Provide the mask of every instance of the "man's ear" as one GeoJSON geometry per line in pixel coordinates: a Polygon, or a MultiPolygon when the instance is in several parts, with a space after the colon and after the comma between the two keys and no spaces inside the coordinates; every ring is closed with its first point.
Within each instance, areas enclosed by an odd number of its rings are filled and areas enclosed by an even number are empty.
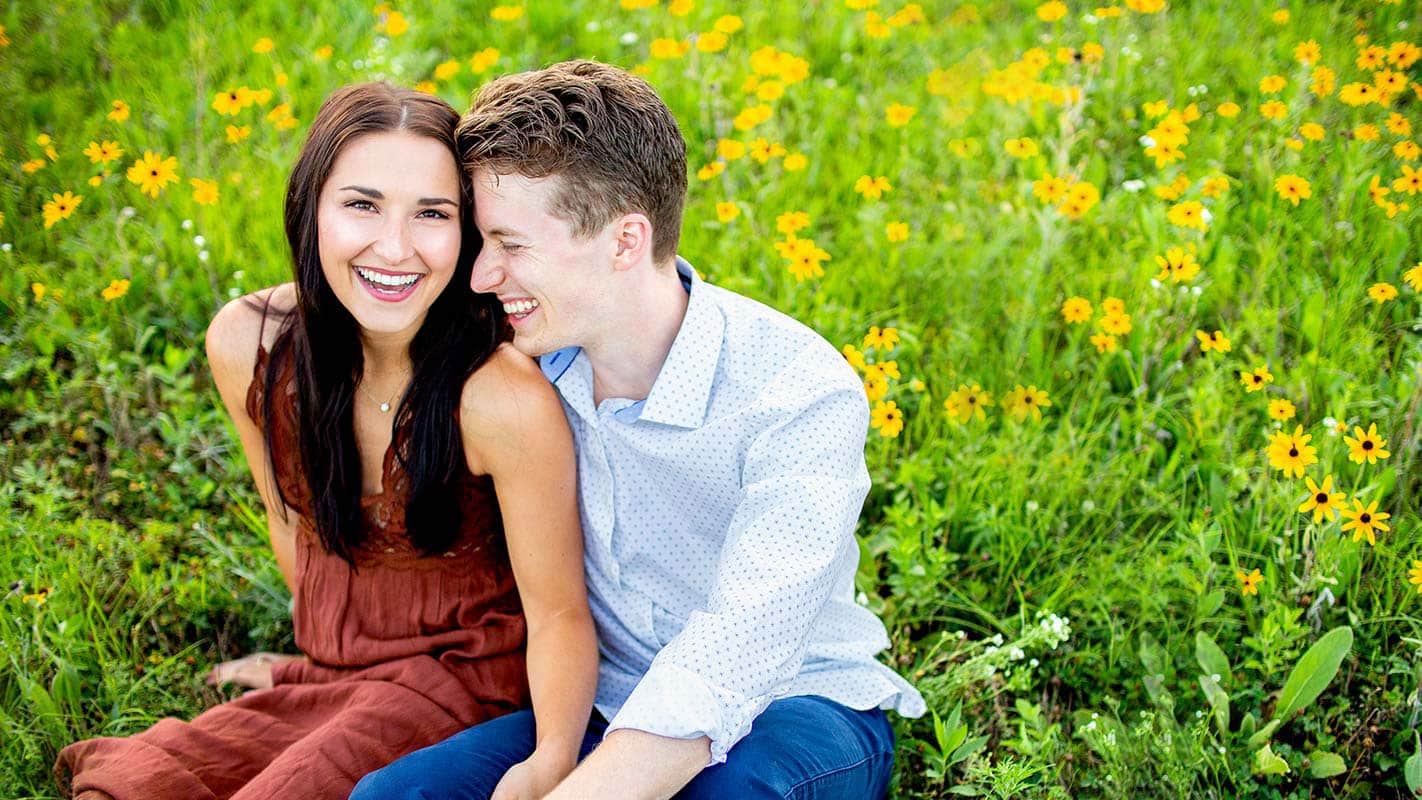
{"type": "Polygon", "coordinates": [[[646,259],[650,259],[653,245],[651,222],[644,214],[633,212],[624,215],[612,223],[614,254],[614,270],[626,270],[646,259]]]}

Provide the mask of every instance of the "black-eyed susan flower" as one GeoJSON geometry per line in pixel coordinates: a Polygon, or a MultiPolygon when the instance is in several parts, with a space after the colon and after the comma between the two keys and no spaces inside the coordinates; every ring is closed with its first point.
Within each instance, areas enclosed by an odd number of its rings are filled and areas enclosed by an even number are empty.
{"type": "Polygon", "coordinates": [[[717,160],[709,163],[698,169],[697,176],[699,180],[704,181],[710,180],[718,176],[724,172],[726,167],[725,162],[717,160]]]}
{"type": "Polygon", "coordinates": [[[1241,107],[1235,102],[1227,101],[1217,106],[1215,110],[1218,115],[1224,118],[1234,118],[1240,113],[1241,107]]]}
{"type": "Polygon", "coordinates": [[[1413,195],[1422,192],[1422,169],[1415,169],[1406,165],[1401,165],[1403,175],[1392,182],[1393,191],[1413,195]]]}
{"type": "Polygon", "coordinates": [[[258,54],[266,54],[271,52],[274,48],[274,43],[272,39],[268,37],[260,37],[254,44],[251,51],[258,54]]]}
{"type": "Polygon", "coordinates": [[[1123,312],[1106,313],[1100,321],[1101,330],[1106,333],[1119,336],[1129,334],[1133,328],[1130,315],[1123,312]]]}
{"type": "Polygon", "coordinates": [[[1396,298],[1398,294],[1396,287],[1389,283],[1385,282],[1377,282],[1370,286],[1367,291],[1370,298],[1376,303],[1380,304],[1396,298]]]}
{"type": "Polygon", "coordinates": [[[916,107],[897,103],[893,103],[886,108],[885,116],[888,126],[897,128],[905,126],[915,116],[917,111],[916,107]]]}
{"type": "Polygon", "coordinates": [[[226,138],[229,143],[237,143],[247,138],[251,132],[251,127],[248,125],[237,126],[229,125],[226,128],[226,138]]]}
{"type": "Polygon", "coordinates": [[[1413,560],[1411,569],[1409,570],[1408,579],[1409,583],[1416,586],[1418,594],[1422,594],[1422,560],[1413,560]]]}
{"type": "Polygon", "coordinates": [[[831,258],[827,252],[817,246],[812,239],[795,238],[775,243],[776,250],[788,261],[787,268],[799,283],[810,278],[823,276],[824,272],[822,264],[831,258]]]}
{"type": "Polygon", "coordinates": [[[810,225],[811,220],[807,212],[793,211],[777,215],[776,222],[777,231],[788,236],[792,236],[810,225]]]}
{"type": "Polygon", "coordinates": [[[1096,348],[1099,353],[1109,353],[1116,352],[1118,348],[1118,341],[1115,336],[1108,334],[1094,334],[1089,337],[1090,341],[1096,348]]]}
{"type": "Polygon", "coordinates": [[[1422,147],[1410,140],[1406,140],[1398,142],[1393,146],[1392,151],[1395,157],[1404,161],[1415,161],[1422,157],[1422,147]]]}
{"type": "Polygon", "coordinates": [[[216,95],[211,106],[217,113],[227,116],[233,116],[253,104],[256,100],[256,96],[246,85],[235,88],[230,88],[216,95]]]}
{"type": "Polygon", "coordinates": [[[130,281],[127,279],[114,279],[108,286],[101,290],[101,296],[107,302],[112,302],[126,295],[130,287],[130,281]]]}
{"type": "Polygon", "coordinates": [[[435,81],[447,81],[459,73],[462,65],[460,61],[456,59],[451,59],[437,65],[432,73],[435,81]]]}
{"type": "Polygon", "coordinates": [[[1240,371],[1239,378],[1246,391],[1251,393],[1261,390],[1268,384],[1273,382],[1274,376],[1269,372],[1267,363],[1251,371],[1240,371]]]}
{"type": "Polygon", "coordinates": [[[142,192],[156,199],[163,188],[178,180],[177,170],[178,165],[177,158],[146,150],[143,157],[135,161],[126,174],[129,181],[139,186],[142,192]]]}
{"type": "Polygon", "coordinates": [[[1287,113],[1287,106],[1283,103],[1277,100],[1271,100],[1264,103],[1260,106],[1260,111],[1261,115],[1270,120],[1275,120],[1282,119],[1287,113]]]}
{"type": "Polygon", "coordinates": [[[1264,580],[1260,570],[1256,568],[1247,574],[1241,571],[1236,571],[1236,578],[1241,582],[1241,595],[1258,595],[1258,585],[1264,580]]]}
{"type": "Polygon", "coordinates": [[[43,283],[37,282],[32,282],[30,286],[35,302],[38,302],[42,301],[47,292],[47,288],[43,283]]]}
{"type": "Polygon", "coordinates": [[[1422,260],[1405,272],[1402,279],[1411,287],[1413,291],[1422,292],[1422,260]]]}
{"type": "Polygon", "coordinates": [[[881,436],[887,438],[893,438],[898,436],[904,425],[904,417],[902,412],[894,401],[878,401],[871,411],[871,428],[878,430],[881,436]]]}
{"type": "Polygon", "coordinates": [[[1146,14],[1153,14],[1161,12],[1164,8],[1165,4],[1165,0],[1126,0],[1125,5],[1131,10],[1137,13],[1146,14]]]}
{"type": "Polygon", "coordinates": [[[1196,335],[1201,351],[1205,353],[1214,352],[1229,352],[1231,348],[1231,343],[1221,330],[1217,330],[1212,333],[1208,333],[1203,330],[1197,330],[1196,335]]]}
{"type": "Polygon", "coordinates": [[[1353,129],[1353,137],[1359,141],[1371,142],[1380,140],[1380,131],[1377,126],[1370,123],[1365,123],[1357,126],[1353,129]]]}
{"type": "Polygon", "coordinates": [[[743,29],[744,25],[743,19],[737,15],[729,14],[718,17],[713,24],[713,29],[727,35],[733,34],[743,29]]]}
{"type": "Polygon", "coordinates": [[[499,61],[501,54],[497,48],[490,47],[479,51],[471,57],[469,65],[471,72],[475,74],[481,74],[487,71],[499,61]]]}
{"type": "Polygon", "coordinates": [[[1286,421],[1293,418],[1296,413],[1296,409],[1293,403],[1286,399],[1281,398],[1273,400],[1268,403],[1267,412],[1269,418],[1279,422],[1286,421]]]}
{"type": "Polygon", "coordinates": [[[990,392],[984,391],[979,384],[975,383],[970,386],[966,384],[961,384],[944,400],[944,407],[947,412],[958,421],[965,423],[970,421],[975,417],[980,420],[986,419],[984,408],[993,406],[993,399],[990,392]]]}
{"type": "Polygon", "coordinates": [[[92,164],[107,164],[123,156],[124,152],[117,142],[105,140],[101,143],[92,140],[83,152],[90,160],[92,164]]]}
{"type": "Polygon", "coordinates": [[[48,162],[42,159],[33,159],[22,163],[21,168],[24,173],[28,174],[32,174],[46,166],[48,162]]]}
{"type": "Polygon", "coordinates": [[[892,243],[896,243],[906,241],[909,237],[910,230],[908,224],[898,221],[890,221],[885,228],[885,234],[888,241],[892,243]]]}
{"type": "Polygon", "coordinates": [[[1314,524],[1320,523],[1326,515],[1331,519],[1338,519],[1338,504],[1345,498],[1347,494],[1332,491],[1333,479],[1331,475],[1326,475],[1321,485],[1315,483],[1311,477],[1306,478],[1306,484],[1310,493],[1308,497],[1298,508],[1299,513],[1307,513],[1312,512],[1314,524]]]}
{"type": "Polygon", "coordinates": [[[1189,282],[1200,273],[1200,266],[1195,259],[1193,244],[1189,247],[1172,247],[1167,250],[1164,256],[1156,256],[1155,259],[1160,271],[1155,277],[1157,281],[1168,278],[1175,283],[1189,282]]]}
{"type": "Polygon", "coordinates": [[[890,327],[881,328],[877,326],[872,326],[863,338],[862,346],[865,351],[877,348],[886,351],[892,350],[898,344],[900,337],[896,328],[890,327]]]}
{"type": "Polygon", "coordinates": [[[847,362],[857,370],[864,370],[866,366],[864,354],[857,347],[852,344],[845,344],[841,351],[847,362]]]}
{"type": "Polygon", "coordinates": [[[729,43],[729,36],[719,31],[714,30],[697,35],[695,40],[695,44],[698,51],[709,54],[719,52],[725,49],[729,43]]]}
{"type": "Polygon", "coordinates": [[[1270,75],[1260,80],[1259,87],[1259,91],[1264,94],[1275,94],[1283,90],[1287,84],[1286,79],[1278,75],[1270,75]]]}
{"type": "Polygon", "coordinates": [[[1020,138],[1008,139],[1004,144],[1004,148],[1007,153],[1014,158],[1023,159],[1034,157],[1039,154],[1039,148],[1031,138],[1025,137],[1020,138]]]}
{"type": "Polygon", "coordinates": [[[1047,204],[1055,204],[1064,198],[1067,192],[1069,184],[1065,178],[1055,176],[1050,173],[1045,173],[1040,179],[1033,181],[1033,196],[1047,204]]]}
{"type": "Polygon", "coordinates": [[[213,205],[219,200],[219,186],[215,180],[206,180],[192,177],[190,184],[193,188],[193,201],[200,205],[213,205]]]}
{"type": "Polygon", "coordinates": [[[1090,302],[1083,297],[1075,296],[1066,300],[1061,307],[1061,313],[1066,322],[1073,324],[1078,324],[1086,322],[1091,318],[1092,310],[1090,302]]]}
{"type": "Polygon", "coordinates": [[[1177,226],[1197,229],[1203,231],[1208,230],[1208,223],[1205,217],[1206,210],[1201,202],[1195,201],[1184,201],[1171,206],[1167,213],[1167,218],[1170,223],[1177,226]]]}
{"type": "Polygon", "coordinates": [[[376,27],[376,31],[392,38],[398,37],[409,31],[409,22],[407,17],[399,11],[387,10],[382,15],[376,27]]]}
{"type": "Polygon", "coordinates": [[[1068,9],[1065,3],[1058,0],[1050,0],[1047,2],[1043,3],[1036,8],[1036,14],[1039,19],[1045,22],[1054,22],[1061,19],[1067,15],[1068,9]]]}
{"type": "Polygon", "coordinates": [[[1338,96],[1339,100],[1349,106],[1358,107],[1378,101],[1379,93],[1373,85],[1365,83],[1353,82],[1344,85],[1340,90],[1338,96]]]}
{"type": "Polygon", "coordinates": [[[741,215],[741,209],[734,201],[723,201],[716,204],[716,212],[718,219],[721,223],[729,223],[741,215]]]}
{"type": "Polygon", "coordinates": [[[122,100],[114,100],[111,104],[111,109],[106,116],[110,120],[115,122],[122,123],[128,120],[131,114],[130,106],[122,100]]]}
{"type": "Polygon", "coordinates": [[[44,227],[48,229],[61,220],[69,218],[84,198],[66,190],[62,195],[57,193],[53,195],[51,200],[44,203],[42,209],[42,214],[44,221],[44,227]]]}
{"type": "Polygon", "coordinates": [[[1341,513],[1346,520],[1340,527],[1341,532],[1353,531],[1353,541],[1358,542],[1365,536],[1371,546],[1376,544],[1375,532],[1387,532],[1391,529],[1382,521],[1390,518],[1391,514],[1377,510],[1378,500],[1373,500],[1366,508],[1357,498],[1353,498],[1353,509],[1344,508],[1341,513]]]}
{"type": "Polygon", "coordinates": [[[1058,211],[1070,219],[1078,219],[1084,215],[1099,202],[1100,196],[1099,191],[1095,185],[1087,182],[1080,182],[1071,185],[1068,189],[1067,194],[1058,207],[1058,211]]]}
{"type": "Polygon", "coordinates": [[[1360,464],[1375,464],[1377,459],[1387,459],[1390,455],[1390,451],[1386,450],[1388,442],[1378,435],[1376,423],[1372,423],[1366,432],[1360,427],[1354,427],[1354,437],[1345,436],[1344,439],[1349,448],[1349,461],[1360,464]]]}
{"type": "Polygon", "coordinates": [[[1291,174],[1284,174],[1277,178],[1274,185],[1275,190],[1280,197],[1291,202],[1294,206],[1298,206],[1300,201],[1311,197],[1311,186],[1307,180],[1297,175],[1291,174]]]}
{"type": "Polygon", "coordinates": [[[1267,455],[1271,467],[1297,479],[1303,477],[1306,467],[1317,462],[1316,448],[1307,443],[1312,439],[1311,434],[1304,433],[1301,424],[1292,434],[1282,431],[1273,434],[1267,450],[1267,455]]]}
{"type": "Polygon", "coordinates": [[[808,157],[802,153],[796,152],[791,152],[786,155],[782,162],[782,168],[788,172],[798,171],[805,169],[808,165],[808,157]]]}
{"type": "Polygon", "coordinates": [[[1313,64],[1318,62],[1321,58],[1321,47],[1317,41],[1311,39],[1306,41],[1296,44],[1293,52],[1293,56],[1296,61],[1307,64],[1313,64]]]}
{"type": "Polygon", "coordinates": [[[1051,402],[1046,392],[1038,389],[1035,385],[1025,386],[1019,384],[1004,397],[1002,403],[1002,409],[1019,421],[1025,420],[1028,415],[1039,421],[1042,419],[1042,408],[1051,406],[1051,402]]]}
{"type": "Polygon", "coordinates": [[[854,190],[868,200],[878,200],[886,193],[892,190],[892,186],[885,176],[872,177],[868,175],[863,175],[855,183],[854,190]]]}
{"type": "Polygon", "coordinates": [[[1320,141],[1325,138],[1326,132],[1324,128],[1317,123],[1309,122],[1300,126],[1299,133],[1302,138],[1309,141],[1316,142],[1320,141]]]}

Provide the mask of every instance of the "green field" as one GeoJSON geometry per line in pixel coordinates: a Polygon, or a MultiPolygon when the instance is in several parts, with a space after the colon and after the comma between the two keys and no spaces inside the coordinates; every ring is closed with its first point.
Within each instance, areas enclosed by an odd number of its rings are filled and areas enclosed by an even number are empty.
{"type": "Polygon", "coordinates": [[[1419,497],[1422,429],[1422,5],[1415,1],[1046,3],[612,1],[379,5],[334,2],[317,14],[283,2],[18,2],[0,9],[0,571],[8,588],[0,618],[0,798],[57,797],[49,771],[57,749],[81,737],[135,733],[165,715],[189,716],[224,697],[201,681],[210,664],[258,649],[291,650],[287,594],[266,544],[261,507],[202,355],[206,321],[227,299],[289,278],[281,209],[287,171],[322,97],[344,83],[381,78],[434,91],[460,109],[488,78],[576,56],[637,68],[661,92],[685,129],[693,172],[681,253],[713,281],[795,315],[840,347],[864,374],[875,417],[866,448],[874,486],[862,517],[860,590],[891,629],[891,662],[920,685],[936,717],[901,722],[896,797],[1406,797],[1422,786],[1419,497]],[[146,188],[127,176],[148,152],[175,180],[146,188]]]}

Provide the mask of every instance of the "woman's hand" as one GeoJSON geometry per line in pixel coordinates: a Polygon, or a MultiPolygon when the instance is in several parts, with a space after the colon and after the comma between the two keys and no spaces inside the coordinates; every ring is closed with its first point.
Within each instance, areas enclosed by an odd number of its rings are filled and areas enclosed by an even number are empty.
{"type": "Polygon", "coordinates": [[[307,660],[305,655],[297,655],[260,652],[235,660],[219,663],[206,676],[206,683],[211,686],[220,686],[226,683],[233,683],[245,688],[254,689],[262,689],[271,688],[273,684],[272,674],[274,664],[307,660]]]}
{"type": "Polygon", "coordinates": [[[539,800],[554,789],[558,784],[571,770],[574,765],[570,763],[557,763],[544,751],[536,750],[529,758],[515,765],[508,770],[495,788],[490,800],[539,800]]]}

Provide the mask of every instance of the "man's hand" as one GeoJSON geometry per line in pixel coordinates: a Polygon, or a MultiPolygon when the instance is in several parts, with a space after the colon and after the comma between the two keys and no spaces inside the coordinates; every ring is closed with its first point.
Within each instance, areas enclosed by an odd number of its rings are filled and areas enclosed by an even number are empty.
{"type": "Polygon", "coordinates": [[[539,800],[555,788],[558,784],[572,769],[573,763],[555,764],[546,752],[535,751],[529,758],[515,765],[508,770],[495,788],[490,800],[539,800]]]}
{"type": "Polygon", "coordinates": [[[273,666],[278,663],[306,660],[306,656],[260,652],[236,660],[223,662],[213,667],[206,677],[206,683],[211,686],[220,686],[226,683],[233,683],[245,688],[254,689],[262,689],[271,688],[273,684],[273,666]]]}

